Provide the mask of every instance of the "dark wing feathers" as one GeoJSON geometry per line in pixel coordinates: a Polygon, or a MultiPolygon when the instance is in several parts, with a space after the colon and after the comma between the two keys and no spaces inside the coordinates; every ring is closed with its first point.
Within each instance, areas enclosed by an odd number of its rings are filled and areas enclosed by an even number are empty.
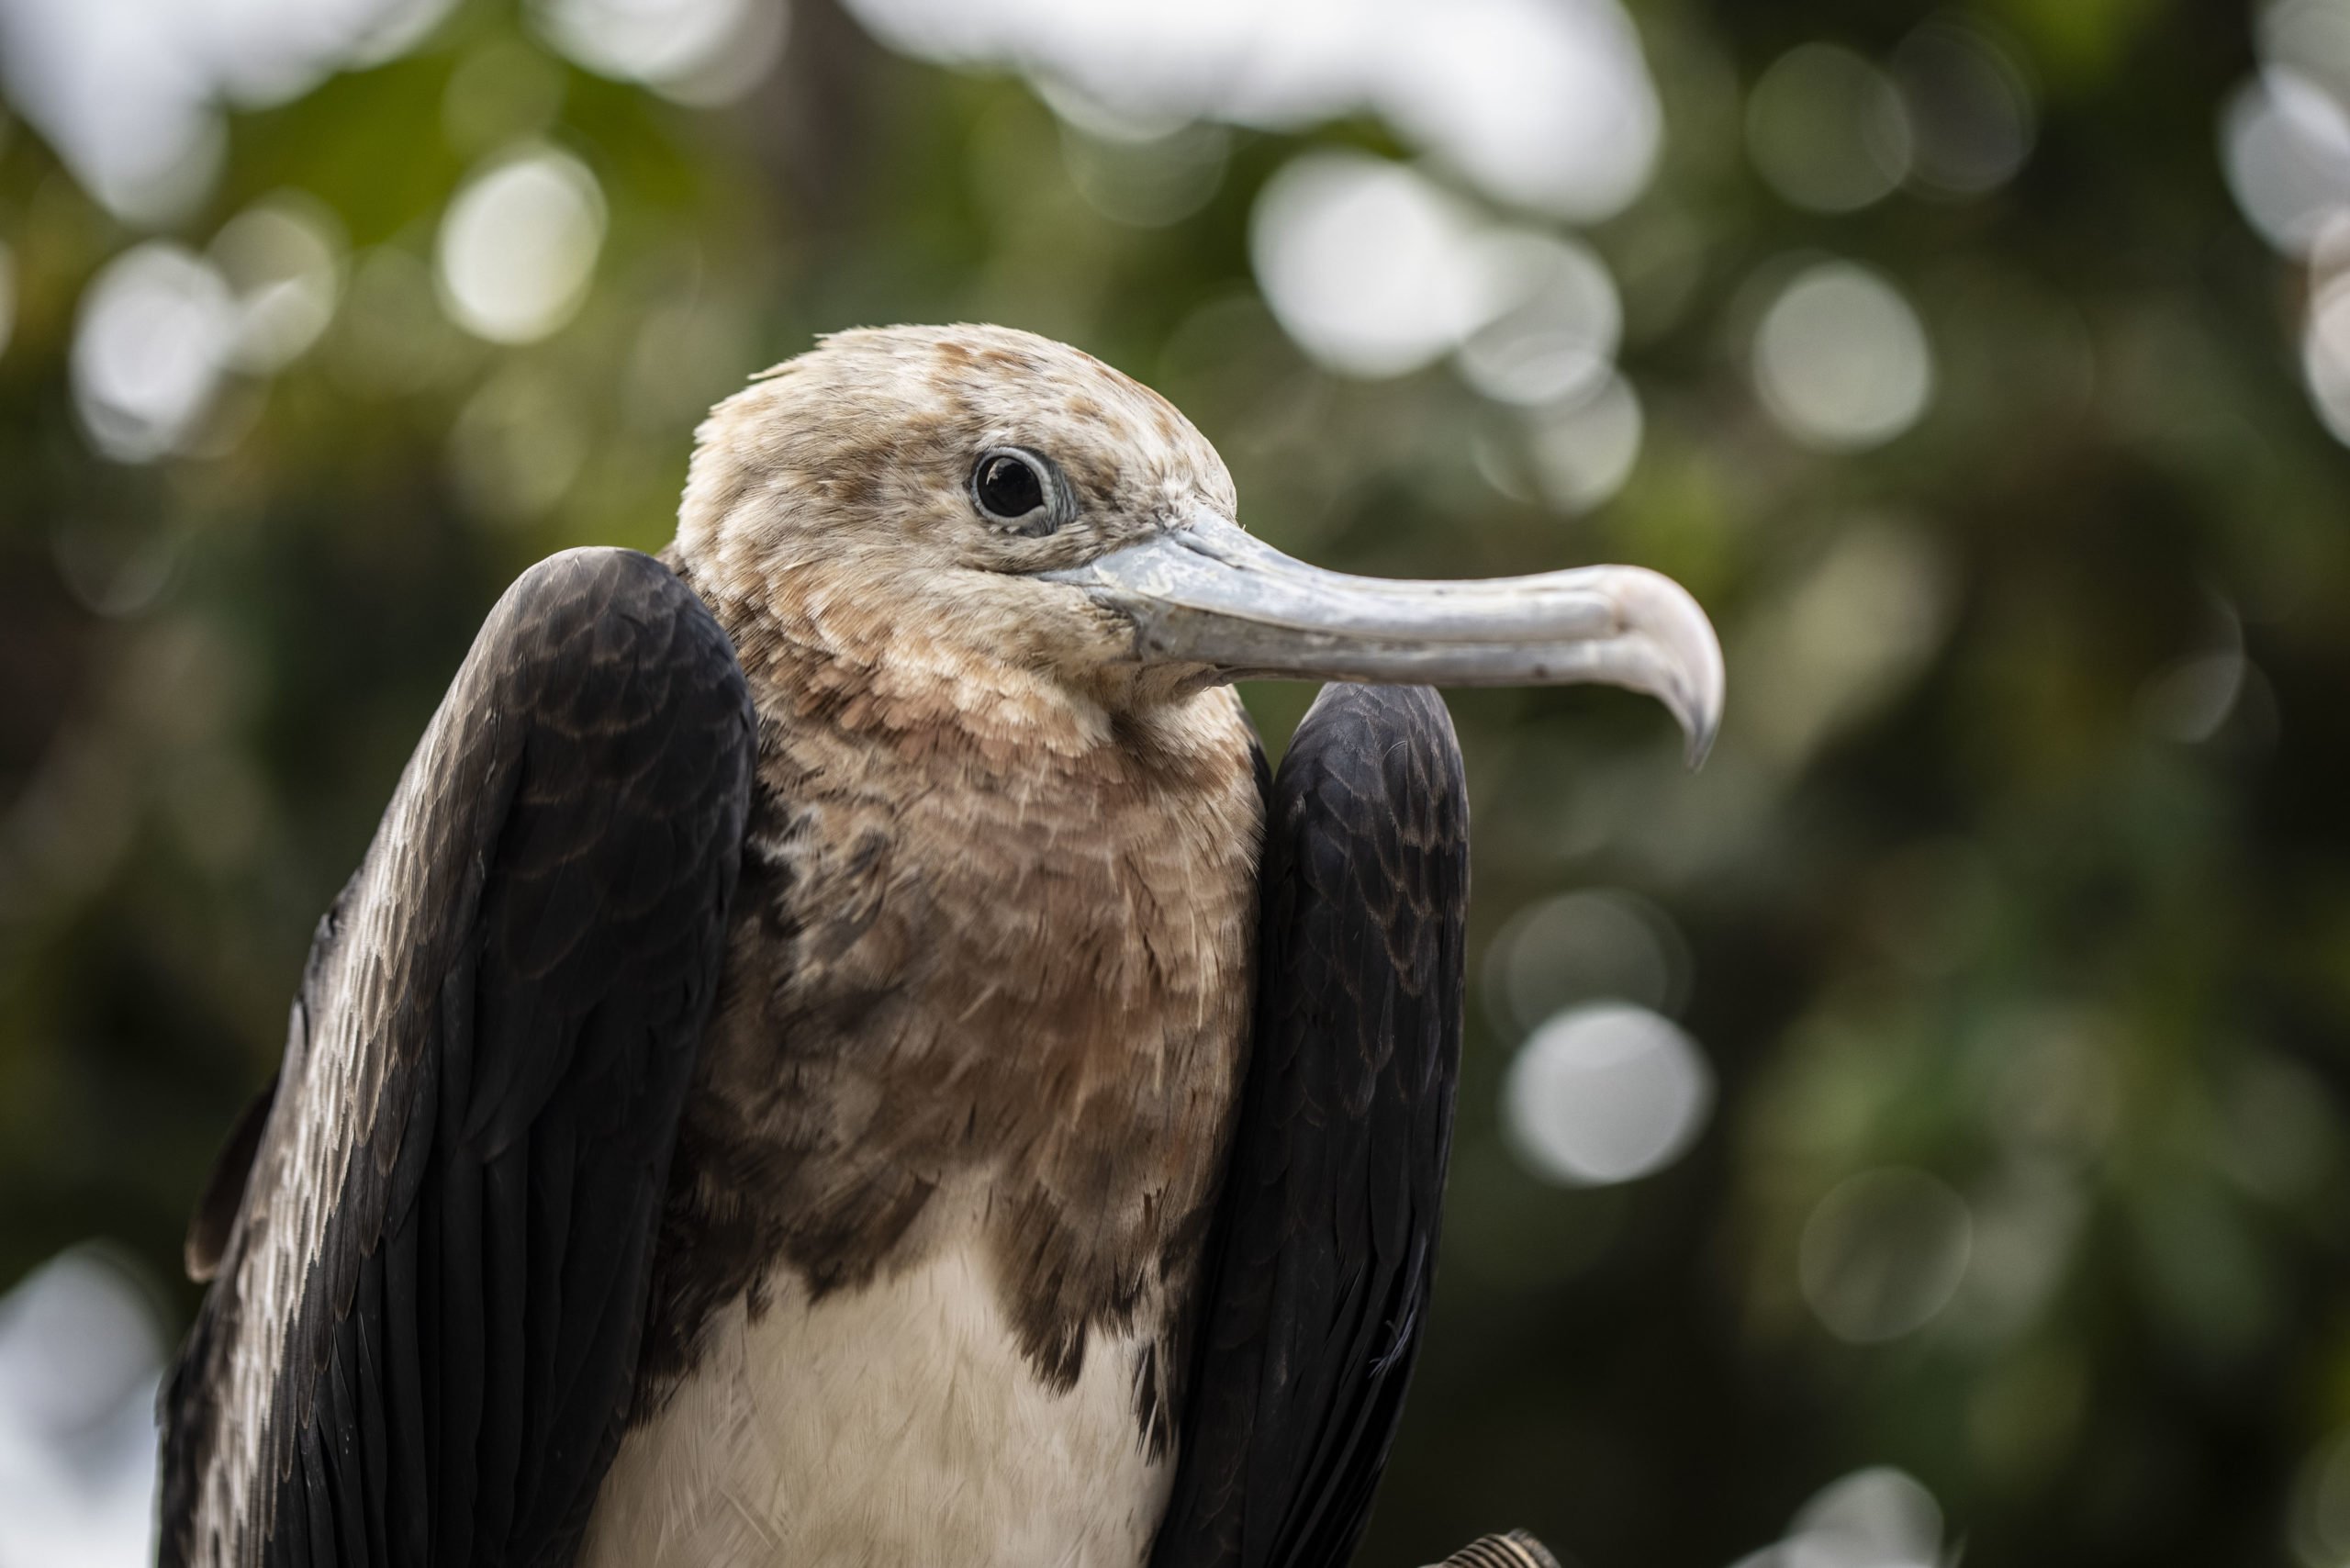
{"type": "Polygon", "coordinates": [[[572,1553],[628,1407],[669,1152],[701,1028],[716,990],[747,797],[754,727],[747,690],[724,634],[688,589],[648,556],[578,550],[535,566],[498,603],[410,764],[361,871],[321,928],[294,1015],[285,1068],[226,1238],[213,1204],[198,1229],[220,1254],[220,1271],[166,1391],[162,1564],[215,1568],[410,1562],[563,1563],[572,1553]]]}
{"type": "Polygon", "coordinates": [[[235,1123],[197,1204],[185,1244],[184,1261],[188,1277],[199,1282],[208,1282],[217,1272],[229,1236],[267,1117],[274,1100],[277,1080],[274,1073],[235,1123]]]}
{"type": "Polygon", "coordinates": [[[1327,687],[1293,738],[1269,799],[1255,1032],[1234,1148],[1215,1225],[1174,1490],[1152,1568],[1337,1568],[1353,1554],[1393,1437],[1428,1302],[1460,1043],[1468,812],[1458,748],[1443,702],[1427,688],[1327,687]]]}

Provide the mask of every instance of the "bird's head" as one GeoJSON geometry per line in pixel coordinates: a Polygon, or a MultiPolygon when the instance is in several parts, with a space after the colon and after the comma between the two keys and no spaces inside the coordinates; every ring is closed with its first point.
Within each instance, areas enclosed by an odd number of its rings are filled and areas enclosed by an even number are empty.
{"type": "Polygon", "coordinates": [[[756,626],[895,682],[941,681],[982,694],[1049,689],[1107,712],[1150,710],[1237,678],[1262,677],[1459,685],[1606,682],[1653,694],[1675,714],[1700,758],[1718,722],[1724,686],[1720,651],[1704,613],[1679,585],[1640,567],[1606,566],[1483,581],[1408,582],[1351,577],[1306,566],[1254,539],[1238,527],[1234,483],[1212,445],[1164,398],[1083,353],[1031,334],[990,326],[875,329],[835,334],[719,405],[700,431],[680,514],[677,553],[737,633],[756,626]]]}

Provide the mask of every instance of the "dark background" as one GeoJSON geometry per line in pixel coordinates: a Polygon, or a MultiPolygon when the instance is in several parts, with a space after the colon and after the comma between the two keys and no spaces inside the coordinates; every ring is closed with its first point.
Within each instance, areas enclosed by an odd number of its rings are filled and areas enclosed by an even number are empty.
{"type": "MultiPolygon", "coordinates": [[[[1715,759],[1693,778],[1651,706],[1587,689],[1455,695],[1476,811],[1475,993],[1438,1310],[1364,1563],[1422,1563],[1483,1529],[1523,1522],[1594,1568],[1718,1568],[1786,1536],[1785,1562],[2146,1566],[2350,1562],[2350,1162],[2344,1158],[2350,1009],[2350,307],[2327,314],[2350,211],[2350,9],[2312,0],[2257,11],[2178,0],[1625,0],[1662,140],[1632,190],[1519,201],[1385,98],[1228,126],[1216,104],[1125,101],[1115,70],[1038,95],[1058,59],[979,41],[955,65],[893,51],[827,0],[799,0],[772,69],[633,84],[535,9],[469,0],[379,63],[323,51],[303,71],[189,88],[180,172],[124,185],[58,110],[57,0],[0,1],[0,1287],[58,1257],[181,1330],[196,1297],[175,1267],[182,1225],[219,1137],[274,1064],[309,927],[360,854],[398,768],[487,605],[521,566],[566,544],[664,543],[697,418],[748,374],[846,324],[967,319],[1029,327],[1084,346],[1174,398],[1229,459],[1253,530],[1326,566],[1442,577],[1624,559],[1674,574],[1709,607],[1729,652],[1730,716],[1715,759]],[[1561,304],[1561,359],[1505,320],[1457,356],[1436,336],[1376,375],[1267,303],[1268,180],[1332,151],[1403,162],[1460,224],[1572,239],[1621,298],[1621,341],[1561,304]],[[1695,1141],[1638,1181],[1571,1182],[1504,1127],[1512,1057],[1551,1009],[1612,995],[1679,1018],[1715,1081],[1695,1141]],[[584,299],[492,342],[450,320],[444,215],[472,181],[551,150],[593,181],[604,216],[584,299]],[[1530,341],[1568,390],[1512,403],[1474,357],[1530,341]]],[[[0,1421],[50,1457],[0,1448],[0,1498],[48,1497],[51,1535],[0,1522],[0,1563],[135,1561],[69,1518],[143,1485],[88,1440],[144,1394],[152,1336],[91,1349],[107,1317],[71,1312],[32,1350],[36,1286],[0,1311],[0,1421]]],[[[1310,693],[1249,690],[1276,744],[1310,693]]],[[[1377,274],[1385,219],[1340,248],[1377,274]]],[[[1554,7],[1605,31],[1615,0],[1554,7]]],[[[757,62],[755,26],[720,59],[757,62]]]]}

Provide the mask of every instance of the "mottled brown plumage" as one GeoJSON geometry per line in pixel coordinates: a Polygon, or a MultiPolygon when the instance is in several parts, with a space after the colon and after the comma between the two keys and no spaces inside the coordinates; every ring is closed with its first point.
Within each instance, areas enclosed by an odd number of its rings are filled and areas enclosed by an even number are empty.
{"type": "MultiPolygon", "coordinates": [[[[684,1127],[660,1282],[686,1302],[758,1286],[768,1270],[795,1267],[821,1292],[866,1285],[878,1270],[917,1259],[939,1229],[979,1224],[1003,1273],[1005,1305],[1042,1376],[1069,1382],[1093,1325],[1145,1323],[1163,1341],[1192,1271],[1243,1055],[1259,813],[1245,727],[1226,691],[1200,697],[1190,724],[1114,725],[1100,743],[1074,750],[990,748],[957,714],[896,730],[871,707],[826,700],[805,650],[778,651],[752,676],[763,720],[758,773],[726,980],[684,1127]]],[[[658,1380],[690,1364],[691,1308],[671,1320],[647,1370],[658,1380]]]]}
{"type": "MultiPolygon", "coordinates": [[[[1024,1351],[1050,1383],[1072,1382],[1094,1327],[1142,1327],[1162,1370],[1181,1365],[1177,1334],[1244,1058],[1260,811],[1246,721],[1228,689],[1146,703],[1096,651],[1119,633],[1086,606],[1058,627],[1029,603],[1001,607],[1004,569],[1080,560],[1170,504],[1231,504],[1231,482],[1213,451],[1163,400],[1079,353],[994,329],[847,334],[721,406],[705,430],[671,562],[731,633],[763,721],[744,888],[720,1005],[684,1127],[657,1286],[678,1304],[647,1361],[647,1400],[690,1366],[697,1316],[787,1266],[825,1294],[917,1260],[940,1233],[975,1225],[985,1234],[1024,1351]],[[969,452],[1011,443],[1057,453],[1097,526],[1035,542],[981,534],[959,497],[969,452]],[[888,428],[856,416],[877,391],[913,408],[888,428]],[[970,561],[959,584],[928,547],[943,540],[970,561]]],[[[1148,1417],[1171,1397],[1163,1371],[1137,1379],[1148,1417]]]]}

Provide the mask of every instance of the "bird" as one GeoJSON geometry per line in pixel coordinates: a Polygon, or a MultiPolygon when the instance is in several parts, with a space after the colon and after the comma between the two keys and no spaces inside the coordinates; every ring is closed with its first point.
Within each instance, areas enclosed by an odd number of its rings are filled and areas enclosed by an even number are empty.
{"type": "Polygon", "coordinates": [[[533,1568],[1336,1568],[1358,1547],[1428,1316],[1462,1027],[1468,797],[1440,685],[1608,682],[1660,700],[1703,757],[1724,702],[1721,648],[1695,599],[1655,571],[1606,566],[1483,581],[1386,582],[1308,566],[1244,531],[1225,463],[1171,403],[1084,352],[1005,327],[867,328],[830,335],[720,402],[699,430],[669,547],[566,550],[525,571],[495,604],[407,765],[361,864],[316,929],[277,1073],[230,1135],[188,1230],[186,1265],[209,1288],[159,1396],[162,1568],[493,1564],[533,1568]],[[1274,771],[1232,684],[1242,678],[1326,681],[1274,771]]]}

